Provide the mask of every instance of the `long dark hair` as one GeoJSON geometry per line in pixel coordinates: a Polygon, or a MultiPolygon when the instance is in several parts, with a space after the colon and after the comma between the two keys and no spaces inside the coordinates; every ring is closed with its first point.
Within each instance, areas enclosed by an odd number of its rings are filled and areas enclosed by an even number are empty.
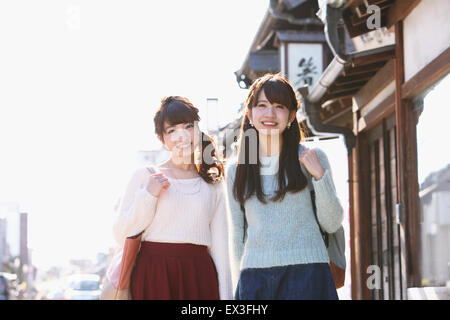
{"type": "MultiPolygon", "coordinates": [[[[198,114],[199,110],[186,98],[178,96],[170,96],[162,98],[160,106],[154,117],[155,132],[161,140],[163,140],[164,124],[166,122],[172,126],[182,123],[194,123],[200,121],[200,118],[198,114]]],[[[223,163],[218,159],[215,144],[211,137],[201,131],[200,132],[199,138],[201,142],[201,156],[200,161],[195,163],[195,166],[199,175],[208,183],[214,183],[222,179],[224,175],[223,163]]]]}
{"type": "MultiPolygon", "coordinates": [[[[278,183],[278,189],[274,197],[269,200],[276,201],[281,201],[287,192],[296,192],[305,188],[307,184],[307,180],[301,169],[298,158],[298,151],[300,142],[304,135],[303,131],[300,128],[298,122],[294,120],[289,129],[285,129],[282,134],[283,143],[279,158],[278,183]]],[[[257,145],[255,149],[257,156],[257,163],[249,163],[250,155],[250,144],[246,141],[245,132],[257,129],[251,126],[246,112],[243,118],[240,130],[240,143],[238,153],[238,160],[235,179],[233,187],[233,196],[243,207],[246,200],[255,194],[261,202],[266,203],[266,197],[262,190],[260,174],[259,147],[259,134],[256,134],[256,139],[257,145]]],[[[296,112],[300,106],[294,90],[290,84],[282,77],[278,74],[268,74],[257,79],[250,88],[248,97],[246,101],[246,106],[247,110],[252,108],[257,105],[259,95],[262,89],[270,103],[277,103],[287,107],[290,112],[296,112]]]]}

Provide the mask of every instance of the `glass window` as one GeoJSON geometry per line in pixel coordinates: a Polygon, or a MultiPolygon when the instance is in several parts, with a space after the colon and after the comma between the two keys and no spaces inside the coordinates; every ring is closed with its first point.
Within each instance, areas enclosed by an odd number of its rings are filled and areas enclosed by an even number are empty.
{"type": "Polygon", "coordinates": [[[450,164],[449,131],[450,107],[450,74],[443,79],[425,97],[423,101],[423,109],[417,124],[417,144],[419,191],[421,218],[421,270],[423,286],[441,286],[450,285],[450,164]]]}

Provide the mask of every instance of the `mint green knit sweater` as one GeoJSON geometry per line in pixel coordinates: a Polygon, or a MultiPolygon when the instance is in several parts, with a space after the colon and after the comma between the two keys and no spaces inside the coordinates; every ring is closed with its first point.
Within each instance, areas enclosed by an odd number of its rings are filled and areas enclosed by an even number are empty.
{"type": "MultiPolygon", "coordinates": [[[[341,225],[343,218],[343,209],[336,194],[329,163],[326,155],[322,150],[316,149],[319,160],[326,171],[321,179],[317,180],[310,175],[301,163],[301,168],[308,180],[308,187],[296,193],[287,192],[282,202],[273,202],[268,199],[267,204],[261,203],[255,195],[246,201],[244,206],[248,229],[244,230],[244,215],[239,203],[233,196],[232,192],[236,170],[236,161],[230,160],[226,168],[227,194],[230,233],[229,235],[233,291],[235,290],[239,277],[240,271],[247,268],[262,268],[297,264],[318,263],[329,263],[329,258],[321,234],[314,216],[310,194],[310,187],[314,188],[316,195],[317,216],[323,230],[330,233],[335,232],[341,225]]],[[[261,175],[263,192],[267,195],[272,196],[277,187],[277,174],[261,175]]]]}

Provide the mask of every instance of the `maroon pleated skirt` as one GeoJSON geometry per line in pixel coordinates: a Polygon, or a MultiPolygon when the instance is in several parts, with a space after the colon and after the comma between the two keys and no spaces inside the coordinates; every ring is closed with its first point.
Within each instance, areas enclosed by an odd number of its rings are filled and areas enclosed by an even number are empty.
{"type": "Polygon", "coordinates": [[[215,266],[206,246],[190,244],[164,243],[143,241],[136,262],[131,279],[131,294],[133,300],[219,300],[218,278],[215,266]]]}

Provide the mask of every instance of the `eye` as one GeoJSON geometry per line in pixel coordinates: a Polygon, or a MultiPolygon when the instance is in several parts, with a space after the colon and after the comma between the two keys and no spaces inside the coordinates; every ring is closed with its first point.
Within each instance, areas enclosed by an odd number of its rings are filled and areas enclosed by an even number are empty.
{"type": "Polygon", "coordinates": [[[193,128],[194,127],[193,124],[189,124],[185,127],[188,128],[193,128]]]}
{"type": "Polygon", "coordinates": [[[277,105],[276,108],[284,109],[285,107],[282,105],[277,105]]]}
{"type": "Polygon", "coordinates": [[[257,107],[263,108],[267,106],[263,103],[260,104],[258,104],[257,107]]]}
{"type": "Polygon", "coordinates": [[[175,130],[174,129],[170,129],[166,132],[169,134],[173,133],[175,130]]]}

